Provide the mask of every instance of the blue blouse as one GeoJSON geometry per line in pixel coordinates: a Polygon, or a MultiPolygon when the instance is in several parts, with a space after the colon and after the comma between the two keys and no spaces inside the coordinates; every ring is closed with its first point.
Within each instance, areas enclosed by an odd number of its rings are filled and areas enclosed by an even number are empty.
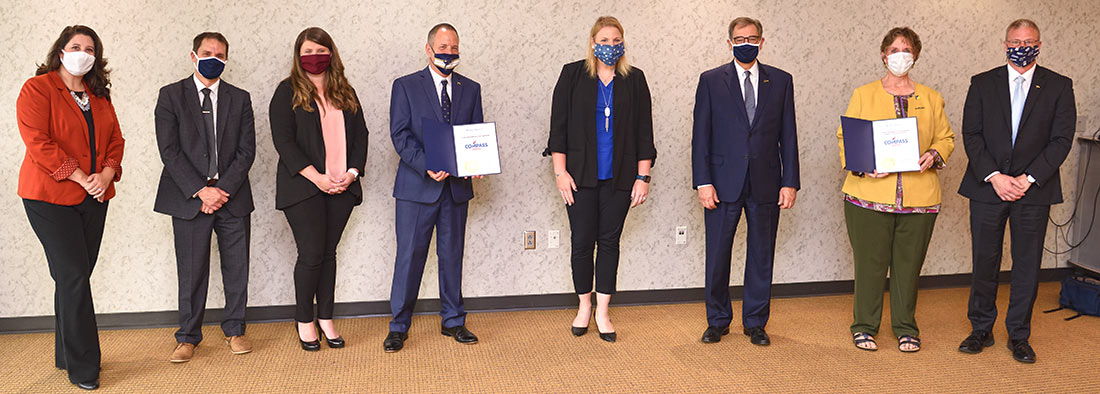
{"type": "Polygon", "coordinates": [[[613,113],[609,109],[613,107],[613,81],[604,86],[602,81],[598,81],[598,92],[596,103],[596,119],[597,171],[597,176],[598,180],[607,180],[613,177],[612,159],[613,153],[613,113]]]}

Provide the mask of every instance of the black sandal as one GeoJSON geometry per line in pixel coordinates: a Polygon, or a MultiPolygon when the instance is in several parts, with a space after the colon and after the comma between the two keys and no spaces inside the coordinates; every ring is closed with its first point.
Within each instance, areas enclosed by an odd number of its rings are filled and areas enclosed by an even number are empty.
{"type": "Polygon", "coordinates": [[[859,349],[867,351],[878,351],[876,340],[872,336],[866,333],[861,332],[853,333],[853,341],[855,346],[859,349]],[[874,348],[860,346],[868,343],[875,344],[874,348]]]}
{"type": "Polygon", "coordinates": [[[908,335],[904,335],[897,338],[899,339],[898,347],[900,351],[905,352],[916,352],[920,350],[921,346],[921,340],[916,337],[908,335]],[[904,349],[903,346],[907,344],[915,346],[915,349],[904,349]]]}

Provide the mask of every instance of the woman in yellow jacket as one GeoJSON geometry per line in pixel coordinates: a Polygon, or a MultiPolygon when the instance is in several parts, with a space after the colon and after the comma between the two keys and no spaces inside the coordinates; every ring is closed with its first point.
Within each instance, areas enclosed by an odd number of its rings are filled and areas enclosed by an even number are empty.
{"type": "MultiPolygon", "coordinates": [[[[902,352],[914,352],[920,349],[919,331],[915,319],[918,280],[941,203],[941,191],[938,170],[943,168],[954,147],[954,136],[944,112],[944,102],[939,92],[910,80],[909,71],[920,54],[921,43],[917,33],[906,27],[891,29],[883,39],[880,50],[887,72],[885,77],[860,87],[854,91],[845,116],[869,120],[911,117],[917,117],[918,139],[922,154],[919,161],[920,171],[897,173],[867,173],[849,172],[843,185],[845,218],[853,252],[855,273],[854,319],[851,329],[855,346],[864,350],[878,350],[875,340],[881,320],[884,287],[888,270],[890,274],[891,325],[902,352]]],[[[842,129],[838,129],[841,165],[845,163],[842,129]]]]}

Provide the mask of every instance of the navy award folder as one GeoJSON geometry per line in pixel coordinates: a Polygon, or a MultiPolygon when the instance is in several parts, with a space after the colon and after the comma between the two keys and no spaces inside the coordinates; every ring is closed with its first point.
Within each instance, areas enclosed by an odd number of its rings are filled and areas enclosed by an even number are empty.
{"type": "Polygon", "coordinates": [[[464,177],[482,175],[497,174],[501,173],[495,123],[481,123],[455,126],[430,118],[422,118],[422,125],[426,165],[427,169],[433,171],[444,171],[453,176],[464,177]]]}

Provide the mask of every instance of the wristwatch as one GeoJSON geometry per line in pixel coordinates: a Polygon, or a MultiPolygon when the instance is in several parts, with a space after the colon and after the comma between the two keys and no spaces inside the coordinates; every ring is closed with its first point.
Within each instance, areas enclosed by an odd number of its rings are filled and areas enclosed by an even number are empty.
{"type": "Polygon", "coordinates": [[[651,180],[651,176],[649,175],[637,175],[636,178],[637,180],[641,180],[646,183],[650,183],[651,180]]]}

